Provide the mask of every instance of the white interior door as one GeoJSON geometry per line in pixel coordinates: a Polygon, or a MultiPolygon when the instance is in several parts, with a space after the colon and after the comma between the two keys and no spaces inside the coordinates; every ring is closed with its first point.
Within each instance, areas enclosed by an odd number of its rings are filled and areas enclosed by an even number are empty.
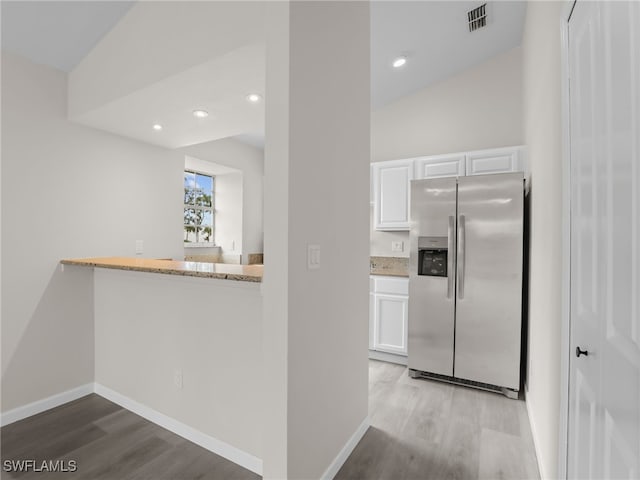
{"type": "Polygon", "coordinates": [[[569,21],[571,194],[571,348],[576,351],[571,357],[570,368],[568,477],[578,479],[640,479],[640,125],[640,2],[600,2],[578,1],[569,21]],[[588,353],[578,355],[578,348],[588,353]]]}

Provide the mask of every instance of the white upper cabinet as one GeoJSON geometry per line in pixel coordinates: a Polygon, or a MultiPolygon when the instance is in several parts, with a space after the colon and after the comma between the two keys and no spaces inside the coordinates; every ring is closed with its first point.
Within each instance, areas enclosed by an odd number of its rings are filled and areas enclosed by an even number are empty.
{"type": "Polygon", "coordinates": [[[466,175],[474,175],[515,172],[524,171],[522,149],[519,147],[507,147],[505,148],[484,150],[466,153],[466,175]]]}
{"type": "Polygon", "coordinates": [[[516,146],[433,156],[419,157],[408,159],[372,163],[371,201],[374,205],[374,229],[385,231],[409,231],[410,199],[410,181],[414,178],[418,179],[477,175],[526,171],[523,147],[516,146]]]}
{"type": "Polygon", "coordinates": [[[465,154],[454,154],[452,155],[444,155],[425,157],[421,157],[414,159],[415,165],[415,178],[419,179],[445,177],[465,176],[465,154]]]}
{"type": "Polygon", "coordinates": [[[410,182],[413,178],[414,164],[413,159],[373,163],[372,168],[373,172],[374,214],[374,229],[379,230],[409,230],[409,214],[410,182]]]}

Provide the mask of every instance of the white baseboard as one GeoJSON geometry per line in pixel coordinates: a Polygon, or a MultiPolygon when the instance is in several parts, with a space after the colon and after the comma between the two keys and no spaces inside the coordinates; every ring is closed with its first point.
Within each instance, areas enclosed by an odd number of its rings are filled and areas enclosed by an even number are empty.
{"type": "Polygon", "coordinates": [[[384,361],[397,364],[404,365],[406,366],[408,364],[408,360],[407,356],[400,355],[377,351],[375,350],[369,350],[369,359],[384,361]]]}
{"type": "Polygon", "coordinates": [[[536,425],[533,419],[526,394],[526,389],[525,392],[525,404],[528,418],[531,430],[536,458],[537,463],[540,476],[542,480],[554,478],[547,475],[547,473],[543,467],[543,463],[541,461],[541,454],[539,446],[540,442],[537,432],[536,425]]]}
{"type": "MultiPolygon", "coordinates": [[[[72,401],[92,393],[95,393],[152,422],[194,443],[235,463],[257,474],[262,476],[262,460],[246,452],[215,438],[201,432],[189,426],[102,385],[90,383],[2,413],[1,418],[1,427],[72,401]]],[[[369,419],[367,416],[343,447],[322,476],[321,480],[332,480],[369,428],[369,419]]]]}
{"type": "Polygon", "coordinates": [[[208,435],[136,401],[104,386],[96,383],[95,388],[95,393],[152,422],[202,447],[227,459],[257,474],[262,476],[262,460],[225,442],[208,435]]]}
{"type": "Polygon", "coordinates": [[[59,406],[85,396],[94,392],[94,383],[89,383],[51,396],[10,410],[1,414],[0,421],[0,426],[4,426],[59,406]]]}
{"type": "Polygon", "coordinates": [[[370,424],[368,416],[367,416],[349,439],[335,458],[321,477],[321,480],[332,480],[360,441],[368,429],[370,424]]]}

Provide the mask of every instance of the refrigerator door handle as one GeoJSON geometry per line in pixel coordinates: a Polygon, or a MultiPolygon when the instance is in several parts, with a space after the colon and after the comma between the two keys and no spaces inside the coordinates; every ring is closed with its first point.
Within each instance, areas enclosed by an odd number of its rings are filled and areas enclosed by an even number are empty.
{"type": "Polygon", "coordinates": [[[454,286],[453,281],[454,283],[454,228],[455,216],[448,216],[448,234],[447,273],[447,299],[453,298],[452,297],[454,286]]]}
{"type": "Polygon", "coordinates": [[[464,286],[465,264],[465,216],[460,214],[458,224],[458,240],[457,263],[457,279],[458,284],[457,286],[458,296],[459,300],[464,298],[464,286]]]}

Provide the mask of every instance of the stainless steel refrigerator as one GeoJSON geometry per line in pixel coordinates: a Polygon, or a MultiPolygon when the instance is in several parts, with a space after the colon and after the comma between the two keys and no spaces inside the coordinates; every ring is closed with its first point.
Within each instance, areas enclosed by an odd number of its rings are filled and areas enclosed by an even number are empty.
{"type": "Polygon", "coordinates": [[[520,384],[524,202],[524,181],[521,172],[464,177],[417,180],[411,181],[411,209],[408,344],[408,363],[410,376],[424,376],[502,392],[511,397],[516,397],[520,384]]]}

